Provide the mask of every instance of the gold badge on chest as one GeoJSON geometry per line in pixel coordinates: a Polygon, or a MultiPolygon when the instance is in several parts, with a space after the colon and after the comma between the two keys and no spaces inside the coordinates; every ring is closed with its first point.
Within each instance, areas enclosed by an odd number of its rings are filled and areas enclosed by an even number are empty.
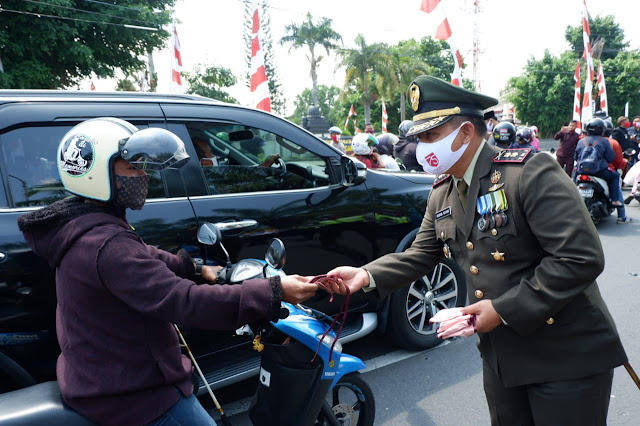
{"type": "Polygon", "coordinates": [[[495,191],[503,187],[505,183],[499,183],[500,180],[502,176],[500,171],[496,170],[494,170],[494,171],[491,175],[491,181],[494,185],[488,188],[488,191],[491,192],[495,191]]]}

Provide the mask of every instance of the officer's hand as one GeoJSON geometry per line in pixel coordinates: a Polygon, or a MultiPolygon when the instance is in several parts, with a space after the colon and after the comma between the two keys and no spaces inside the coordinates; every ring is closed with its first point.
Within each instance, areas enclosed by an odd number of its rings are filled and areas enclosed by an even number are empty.
{"type": "Polygon", "coordinates": [[[213,284],[217,283],[217,276],[218,272],[222,269],[222,266],[211,266],[203,265],[201,273],[202,278],[207,282],[213,284]]]}
{"type": "Polygon", "coordinates": [[[327,273],[327,275],[334,276],[342,282],[343,286],[332,289],[335,292],[342,295],[346,294],[345,286],[349,287],[350,293],[354,293],[361,289],[361,288],[369,285],[369,275],[365,269],[346,266],[342,266],[334,269],[327,273]]]}
{"type": "Polygon", "coordinates": [[[289,275],[281,278],[281,283],[283,295],[282,296],[282,300],[293,304],[301,303],[314,295],[319,287],[315,284],[309,282],[311,277],[304,277],[297,275],[289,275]]]}
{"type": "Polygon", "coordinates": [[[489,332],[498,326],[503,324],[502,320],[494,308],[490,300],[483,300],[463,308],[464,314],[476,314],[476,331],[485,333],[489,332]]]}

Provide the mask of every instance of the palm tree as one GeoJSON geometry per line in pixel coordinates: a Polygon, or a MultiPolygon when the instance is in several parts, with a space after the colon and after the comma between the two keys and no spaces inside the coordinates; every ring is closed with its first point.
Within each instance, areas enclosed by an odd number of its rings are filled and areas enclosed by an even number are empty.
{"type": "Polygon", "coordinates": [[[327,18],[322,18],[320,22],[316,25],[313,21],[311,13],[307,13],[307,20],[299,25],[293,23],[286,26],[285,31],[287,35],[281,38],[280,44],[291,43],[289,51],[307,46],[311,55],[306,56],[310,63],[310,74],[313,86],[312,88],[313,104],[318,107],[317,75],[316,71],[323,56],[316,57],[315,48],[318,46],[324,47],[328,55],[331,50],[338,47],[337,42],[342,42],[342,36],[332,29],[332,20],[327,18]]]}
{"type": "Polygon", "coordinates": [[[360,100],[364,108],[365,120],[366,124],[370,122],[370,107],[376,97],[372,86],[375,86],[375,79],[379,82],[378,86],[382,86],[382,82],[393,77],[390,74],[391,70],[390,63],[390,59],[386,45],[380,43],[368,45],[362,34],[358,34],[355,40],[356,45],[356,49],[344,49],[339,52],[342,57],[342,65],[346,67],[345,87],[354,85],[360,94],[360,100]]]}
{"type": "Polygon", "coordinates": [[[420,59],[419,46],[413,39],[408,41],[399,43],[399,46],[392,46],[390,50],[390,55],[392,74],[393,78],[386,80],[382,88],[386,96],[391,98],[396,93],[400,92],[400,105],[401,121],[406,120],[406,94],[410,83],[419,75],[428,74],[430,66],[420,59]]]}

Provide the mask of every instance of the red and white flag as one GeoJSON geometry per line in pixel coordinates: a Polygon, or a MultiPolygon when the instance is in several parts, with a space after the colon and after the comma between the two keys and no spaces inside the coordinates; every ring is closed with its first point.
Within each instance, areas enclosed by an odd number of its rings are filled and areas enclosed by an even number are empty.
{"type": "Polygon", "coordinates": [[[175,22],[173,26],[171,42],[171,72],[170,93],[184,93],[181,78],[182,61],[181,58],[181,50],[176,27],[175,22]]]}
{"type": "Polygon", "coordinates": [[[447,41],[450,46],[451,52],[454,58],[454,70],[451,79],[451,83],[457,86],[462,86],[462,82],[461,71],[463,62],[462,57],[452,37],[452,31],[445,13],[444,6],[441,4],[443,0],[421,0],[421,5],[420,9],[426,13],[429,14],[437,10],[442,17],[442,20],[438,26],[435,36],[436,39],[447,41]]]}
{"type": "MultiPolygon", "coordinates": [[[[353,104],[352,104],[348,113],[348,116],[345,123],[344,127],[346,128],[348,125],[351,116],[357,116],[356,112],[355,112],[353,104]]],[[[354,128],[355,126],[356,120],[354,117],[354,128]]]]}
{"type": "Polygon", "coordinates": [[[603,71],[602,65],[602,61],[600,61],[599,65],[597,81],[598,87],[598,95],[600,99],[600,110],[604,112],[608,117],[608,105],[606,92],[606,88],[603,71]]]}
{"type": "Polygon", "coordinates": [[[590,121],[593,116],[592,96],[594,75],[593,58],[592,60],[590,41],[589,42],[590,31],[588,23],[588,13],[586,4],[586,0],[583,0],[584,5],[583,12],[583,30],[584,58],[587,65],[587,75],[585,81],[585,87],[583,96],[582,113],[581,121],[586,125],[590,121]]]}
{"type": "Polygon", "coordinates": [[[580,74],[580,64],[579,59],[576,66],[575,74],[574,72],[575,89],[574,102],[572,120],[575,120],[577,123],[576,129],[582,129],[581,122],[581,112],[580,91],[581,87],[580,74]]]}
{"type": "Polygon", "coordinates": [[[264,55],[261,48],[262,44],[262,38],[260,28],[260,23],[258,7],[258,0],[252,0],[253,19],[252,26],[252,38],[251,43],[252,53],[250,69],[251,80],[250,89],[252,97],[252,102],[255,108],[269,112],[271,112],[271,104],[268,84],[264,60],[264,55]]]}
{"type": "Polygon", "coordinates": [[[96,91],[96,88],[93,82],[94,81],[91,81],[90,88],[91,91],[96,91]]]}
{"type": "Polygon", "coordinates": [[[386,106],[383,98],[382,100],[382,131],[383,133],[387,133],[388,116],[386,106]]]}

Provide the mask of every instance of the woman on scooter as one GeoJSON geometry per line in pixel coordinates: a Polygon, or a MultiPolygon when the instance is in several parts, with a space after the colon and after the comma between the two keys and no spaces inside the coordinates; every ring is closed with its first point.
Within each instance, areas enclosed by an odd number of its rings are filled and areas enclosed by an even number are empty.
{"type": "Polygon", "coordinates": [[[58,168],[64,188],[76,195],[20,217],[18,223],[32,249],[56,268],[57,314],[56,328],[61,350],[57,365],[57,376],[63,398],[74,410],[98,424],[158,424],[169,421],[173,424],[216,424],[193,395],[192,368],[189,358],[183,357],[172,322],[209,329],[232,329],[256,320],[268,320],[276,317],[282,300],[298,303],[312,296],[318,287],[306,278],[295,276],[248,280],[240,286],[199,286],[191,280],[198,275],[210,283],[215,283],[217,268],[197,265],[184,250],[175,255],[145,244],[128,223],[125,209],[142,209],[147,195],[149,178],[145,171],[182,167],[189,159],[182,141],[172,133],[160,128],[139,129],[125,121],[112,118],[98,118],[81,123],[70,130],[60,142],[58,168]]]}

